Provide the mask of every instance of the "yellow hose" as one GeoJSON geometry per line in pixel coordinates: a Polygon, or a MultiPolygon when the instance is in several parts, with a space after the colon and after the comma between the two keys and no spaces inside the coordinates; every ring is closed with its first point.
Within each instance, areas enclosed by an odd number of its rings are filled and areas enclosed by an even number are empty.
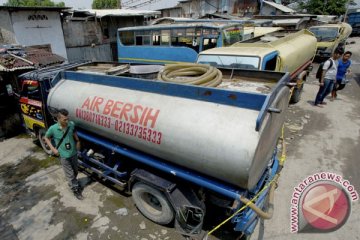
{"type": "Polygon", "coordinates": [[[180,83],[194,85],[204,86],[211,87],[215,87],[219,85],[222,81],[222,75],[221,71],[216,68],[209,65],[188,63],[183,64],[169,64],[164,67],[163,71],[159,72],[158,79],[163,81],[176,83],[180,83]]]}

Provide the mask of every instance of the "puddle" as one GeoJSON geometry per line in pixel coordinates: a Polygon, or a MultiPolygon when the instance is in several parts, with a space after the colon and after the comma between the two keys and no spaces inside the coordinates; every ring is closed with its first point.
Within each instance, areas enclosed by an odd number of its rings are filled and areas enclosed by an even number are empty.
{"type": "Polygon", "coordinates": [[[50,167],[50,166],[59,165],[59,162],[53,157],[49,157],[42,160],[32,156],[28,156],[22,159],[20,163],[14,165],[9,163],[0,166],[0,176],[3,180],[5,185],[21,184],[26,178],[42,169],[50,167]]]}

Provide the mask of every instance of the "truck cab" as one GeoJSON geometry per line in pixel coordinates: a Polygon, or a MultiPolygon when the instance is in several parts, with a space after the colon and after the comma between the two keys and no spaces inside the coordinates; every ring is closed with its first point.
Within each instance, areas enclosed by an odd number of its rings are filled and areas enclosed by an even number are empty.
{"type": "Polygon", "coordinates": [[[263,36],[256,37],[248,40],[236,43],[229,47],[225,48],[218,48],[200,52],[196,63],[209,64],[213,66],[222,68],[260,70],[282,72],[289,72],[293,83],[295,84],[295,88],[291,101],[295,103],[299,101],[302,88],[308,74],[311,69],[311,64],[315,55],[316,45],[316,39],[312,33],[306,30],[302,30],[296,32],[280,31],[269,33],[263,36]]]}
{"type": "Polygon", "coordinates": [[[360,33],[360,9],[358,9],[354,12],[352,12],[348,14],[348,20],[347,22],[351,25],[352,29],[352,31],[351,35],[354,36],[358,36],[360,33]]]}
{"type": "Polygon", "coordinates": [[[76,70],[83,71],[82,67],[87,66],[93,67],[88,71],[96,71],[100,74],[102,69],[109,69],[117,65],[116,63],[95,63],[83,62],[81,63],[73,63],[31,71],[23,74],[19,76],[21,84],[20,98],[19,101],[21,111],[21,115],[24,121],[25,127],[32,136],[33,138],[37,139],[41,146],[47,154],[51,154],[52,152],[43,139],[47,129],[56,122],[47,107],[47,98],[52,85],[51,81],[61,70],[76,70]]]}
{"type": "Polygon", "coordinates": [[[42,147],[46,152],[46,153],[51,154],[51,151],[43,139],[45,134],[46,130],[53,122],[52,118],[46,108],[46,103],[47,95],[50,89],[50,78],[40,79],[32,79],[28,74],[22,75],[21,93],[19,102],[20,104],[21,114],[26,128],[34,137],[38,139],[42,147]]]}
{"type": "Polygon", "coordinates": [[[316,57],[323,58],[329,58],[337,47],[344,47],[347,39],[350,35],[352,31],[352,27],[346,23],[340,23],[336,24],[329,24],[317,26],[310,27],[309,30],[316,36],[317,40],[317,44],[316,57]]]}

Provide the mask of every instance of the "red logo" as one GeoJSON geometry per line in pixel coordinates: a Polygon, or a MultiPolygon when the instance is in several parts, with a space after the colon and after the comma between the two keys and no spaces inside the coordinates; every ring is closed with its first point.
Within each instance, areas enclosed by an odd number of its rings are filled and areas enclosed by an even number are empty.
{"type": "Polygon", "coordinates": [[[320,182],[316,183],[309,187],[302,198],[301,204],[301,208],[303,215],[304,219],[307,223],[307,229],[310,230],[309,228],[318,232],[329,232],[334,231],[344,225],[349,215],[351,210],[351,206],[349,197],[345,191],[339,186],[335,184],[329,183],[320,182]]]}

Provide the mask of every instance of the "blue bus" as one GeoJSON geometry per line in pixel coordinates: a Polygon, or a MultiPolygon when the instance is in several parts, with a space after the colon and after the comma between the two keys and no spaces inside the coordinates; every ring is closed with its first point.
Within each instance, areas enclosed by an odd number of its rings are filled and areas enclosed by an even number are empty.
{"type": "Polygon", "coordinates": [[[198,53],[205,50],[216,47],[229,46],[239,41],[243,40],[244,28],[242,24],[237,23],[233,24],[223,23],[189,23],[185,24],[175,24],[157,25],[130,27],[118,29],[117,41],[118,43],[118,61],[122,63],[147,63],[160,64],[186,62],[196,62],[198,53]]]}

